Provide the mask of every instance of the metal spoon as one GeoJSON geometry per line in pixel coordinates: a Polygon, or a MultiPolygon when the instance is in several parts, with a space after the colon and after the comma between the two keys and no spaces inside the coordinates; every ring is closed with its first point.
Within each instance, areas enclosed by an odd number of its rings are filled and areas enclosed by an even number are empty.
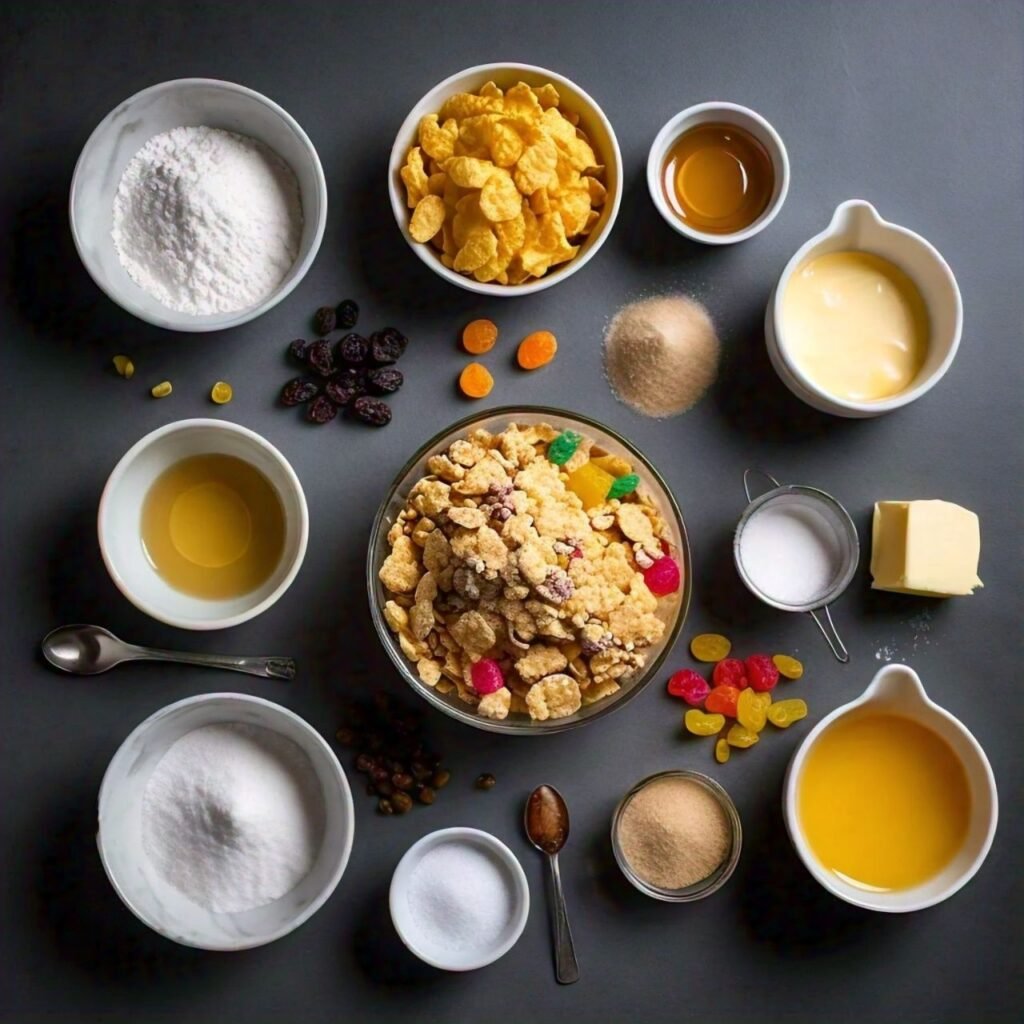
{"type": "Polygon", "coordinates": [[[539,850],[547,855],[551,869],[552,897],[551,907],[557,981],[563,984],[572,984],[579,980],[580,974],[568,921],[560,877],[557,855],[566,842],[569,832],[569,814],[564,799],[554,787],[543,785],[533,791],[527,801],[524,817],[525,830],[530,841],[539,850]]]}
{"type": "Polygon", "coordinates": [[[93,675],[102,673],[125,661],[142,660],[173,662],[231,670],[261,677],[290,680],[294,678],[296,670],[294,661],[289,658],[231,656],[167,651],[125,643],[108,631],[95,625],[76,624],[59,627],[48,634],[42,642],[42,651],[47,661],[59,670],[78,675],[93,675]]]}

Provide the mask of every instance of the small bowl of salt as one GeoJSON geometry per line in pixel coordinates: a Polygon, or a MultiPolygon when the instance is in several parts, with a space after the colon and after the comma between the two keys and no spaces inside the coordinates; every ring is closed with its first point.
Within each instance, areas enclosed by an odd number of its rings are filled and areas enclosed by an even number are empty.
{"type": "Polygon", "coordinates": [[[529,889],[523,868],[511,850],[493,835],[473,828],[455,827],[432,832],[415,843],[401,859],[393,875],[389,898],[391,918],[401,940],[411,952],[429,965],[446,971],[470,971],[498,960],[513,947],[524,930],[529,911],[529,889]]]}

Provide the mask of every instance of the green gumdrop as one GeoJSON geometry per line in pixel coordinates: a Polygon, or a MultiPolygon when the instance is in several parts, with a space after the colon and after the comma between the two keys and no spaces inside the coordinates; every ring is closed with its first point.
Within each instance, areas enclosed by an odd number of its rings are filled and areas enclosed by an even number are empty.
{"type": "Polygon", "coordinates": [[[547,454],[549,461],[557,465],[564,465],[573,455],[582,441],[582,436],[574,431],[565,430],[550,443],[547,454]]]}
{"type": "Polygon", "coordinates": [[[619,499],[635,491],[640,482],[638,475],[634,474],[627,474],[616,479],[609,490],[607,496],[607,500],[619,499]]]}

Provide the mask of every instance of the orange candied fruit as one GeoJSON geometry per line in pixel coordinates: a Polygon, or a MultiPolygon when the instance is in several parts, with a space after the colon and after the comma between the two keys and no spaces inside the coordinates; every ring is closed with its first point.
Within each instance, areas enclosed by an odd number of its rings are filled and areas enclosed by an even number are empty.
{"type": "Polygon", "coordinates": [[[478,355],[485,354],[493,348],[498,336],[498,329],[496,324],[491,320],[484,318],[474,320],[466,325],[462,333],[462,343],[465,350],[471,354],[478,355]]]}

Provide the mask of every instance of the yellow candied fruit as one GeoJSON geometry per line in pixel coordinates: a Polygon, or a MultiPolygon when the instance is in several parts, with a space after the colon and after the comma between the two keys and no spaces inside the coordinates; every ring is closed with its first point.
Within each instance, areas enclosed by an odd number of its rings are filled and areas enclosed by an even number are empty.
{"type": "Polygon", "coordinates": [[[584,509],[588,509],[598,506],[604,502],[615,480],[613,476],[592,461],[588,461],[569,474],[568,481],[568,487],[581,499],[584,509]]]}
{"type": "Polygon", "coordinates": [[[135,369],[133,361],[127,356],[119,354],[114,356],[112,360],[113,364],[118,375],[126,379],[132,379],[135,369]]]}
{"type": "Polygon", "coordinates": [[[759,733],[764,729],[767,719],[767,712],[771,704],[771,698],[769,693],[760,693],[748,688],[742,690],[737,701],[737,721],[746,729],[753,733],[759,733]]]}
{"type": "Polygon", "coordinates": [[[720,737],[716,741],[714,751],[715,760],[721,764],[728,762],[731,754],[730,746],[725,738],[720,737]]]}
{"type": "Polygon", "coordinates": [[[613,454],[604,454],[606,455],[594,456],[590,459],[592,463],[615,477],[625,476],[633,472],[632,465],[625,459],[613,454]]]}
{"type": "Polygon", "coordinates": [[[725,716],[717,713],[707,714],[694,707],[685,713],[684,722],[686,730],[697,736],[708,736],[713,735],[721,731],[725,724],[725,716]]]}
{"type": "Polygon", "coordinates": [[[772,704],[767,710],[767,719],[775,726],[781,728],[787,728],[793,723],[807,717],[808,709],[806,702],[801,699],[786,699],[772,704]]]}
{"type": "Polygon", "coordinates": [[[171,394],[172,390],[172,384],[168,381],[165,380],[151,388],[151,395],[155,398],[162,398],[171,394]]]}
{"type": "Polygon", "coordinates": [[[735,723],[730,728],[726,736],[726,740],[729,746],[740,748],[749,748],[758,742],[759,738],[757,733],[750,730],[739,723],[735,723]]]}
{"type": "Polygon", "coordinates": [[[218,405],[227,404],[232,400],[233,392],[231,385],[223,381],[217,381],[213,386],[210,393],[211,401],[218,405]]]}
{"type": "Polygon", "coordinates": [[[691,653],[696,660],[707,663],[716,663],[727,657],[731,650],[731,643],[724,635],[710,633],[695,636],[692,640],[690,646],[691,653]]]}
{"type": "Polygon", "coordinates": [[[796,680],[802,677],[804,671],[802,663],[798,660],[790,656],[778,654],[772,657],[772,660],[782,676],[790,680],[796,680]]]}

